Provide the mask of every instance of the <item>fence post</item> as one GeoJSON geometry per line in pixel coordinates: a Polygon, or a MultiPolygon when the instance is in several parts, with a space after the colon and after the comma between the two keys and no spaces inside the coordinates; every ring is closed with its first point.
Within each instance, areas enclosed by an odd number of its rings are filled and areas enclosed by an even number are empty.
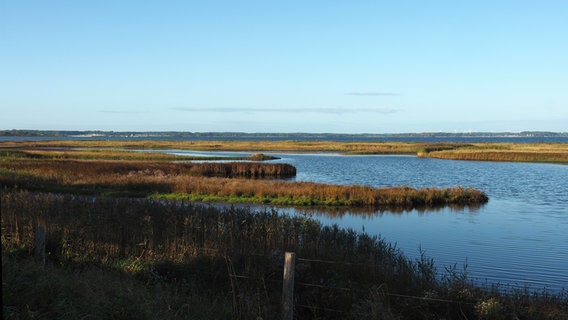
{"type": "Polygon", "coordinates": [[[293,320],[293,313],[294,309],[293,306],[294,296],[293,298],[294,290],[295,264],[295,253],[291,252],[285,252],[285,260],[283,276],[282,308],[283,311],[282,316],[283,320],[293,320]]]}
{"type": "Polygon", "coordinates": [[[39,219],[34,238],[34,254],[35,260],[44,266],[46,261],[46,230],[45,221],[39,219]]]}

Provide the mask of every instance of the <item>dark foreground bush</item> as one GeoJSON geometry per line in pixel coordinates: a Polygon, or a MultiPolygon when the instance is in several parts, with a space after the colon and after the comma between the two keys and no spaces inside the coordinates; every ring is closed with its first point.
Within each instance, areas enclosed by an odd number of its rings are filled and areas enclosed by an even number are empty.
{"type": "Polygon", "coordinates": [[[559,295],[533,295],[529,292],[507,296],[473,287],[462,273],[455,271],[439,274],[434,267],[433,261],[424,256],[417,260],[409,260],[395,247],[378,238],[335,227],[326,227],[311,219],[281,215],[274,211],[255,212],[249,209],[221,208],[195,205],[190,203],[33,193],[3,189],[1,197],[3,268],[3,302],[4,318],[20,319],[35,318],[165,319],[204,318],[271,319],[279,317],[284,251],[296,252],[295,316],[300,319],[330,318],[411,319],[494,319],[518,317],[524,319],[560,319],[568,310],[566,297],[559,295]],[[47,266],[41,268],[27,258],[32,254],[35,226],[45,225],[47,232],[47,266]]]}

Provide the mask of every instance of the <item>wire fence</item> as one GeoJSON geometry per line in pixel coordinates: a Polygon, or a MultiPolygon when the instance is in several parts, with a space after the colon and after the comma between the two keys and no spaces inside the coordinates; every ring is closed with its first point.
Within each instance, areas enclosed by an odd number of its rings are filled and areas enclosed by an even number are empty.
{"type": "MultiPolygon", "coordinates": [[[[391,292],[387,287],[370,283],[359,283],[352,280],[348,281],[349,286],[333,284],[322,278],[320,283],[303,281],[300,277],[289,286],[285,268],[292,268],[292,278],[294,278],[295,268],[309,268],[315,265],[325,265],[327,269],[338,266],[347,267],[347,272],[353,268],[364,268],[368,270],[379,268],[377,264],[297,257],[292,253],[294,260],[290,267],[288,259],[290,253],[286,252],[283,267],[284,273],[282,279],[275,273],[270,275],[262,274],[243,274],[238,272],[229,256],[224,256],[227,267],[227,273],[233,295],[234,314],[240,314],[239,303],[236,298],[236,292],[240,290],[242,280],[249,283],[254,282],[253,286],[260,289],[256,292],[263,292],[264,300],[270,300],[267,282],[272,286],[282,287],[282,310],[290,309],[289,316],[283,316],[283,319],[293,319],[294,310],[306,310],[312,313],[332,313],[338,315],[347,314],[350,308],[338,308],[305,300],[304,294],[294,297],[294,293],[315,290],[319,294],[330,291],[341,292],[340,296],[348,299],[353,296],[362,297],[368,296],[374,289],[379,296],[428,303],[452,305],[460,307],[476,308],[476,302],[443,298],[432,295],[415,295],[399,292],[391,292]],[[290,296],[290,305],[286,307],[285,296],[290,296]]],[[[45,245],[46,239],[45,226],[39,224],[34,241],[36,249],[34,253],[38,262],[45,264],[45,245]]],[[[266,260],[275,258],[264,253],[248,253],[248,257],[266,260]]],[[[222,254],[218,249],[203,247],[196,250],[203,253],[222,254]]],[[[187,270],[193,273],[210,277],[214,277],[219,274],[197,270],[187,270]]],[[[144,254],[142,250],[142,254],[132,262],[136,263],[144,254]]],[[[526,291],[526,287],[516,287],[515,289],[526,291]]],[[[568,318],[568,314],[558,314],[559,316],[568,318]]],[[[514,285],[507,285],[508,288],[514,288],[514,285]]],[[[499,288],[495,286],[491,289],[499,288]]]]}
{"type": "MultiPolygon", "coordinates": [[[[384,287],[379,287],[380,295],[385,297],[403,299],[410,301],[417,301],[421,303],[431,303],[453,305],[460,308],[463,307],[475,308],[479,303],[461,300],[448,299],[425,295],[420,296],[395,292],[391,292],[384,287]]],[[[352,283],[352,287],[339,286],[299,281],[294,282],[294,291],[301,291],[306,288],[324,291],[336,291],[349,294],[354,294],[360,296],[368,294],[373,290],[372,284],[364,283],[352,283]]],[[[327,306],[318,305],[313,303],[307,303],[296,296],[293,306],[294,308],[305,309],[311,311],[316,311],[339,314],[346,314],[350,312],[345,309],[339,309],[327,306]]],[[[356,263],[352,262],[305,258],[297,257],[296,260],[299,263],[336,265],[365,267],[370,268],[377,268],[378,266],[374,264],[356,263]]],[[[524,286],[509,284],[492,284],[482,288],[478,287],[478,290],[486,290],[488,293],[495,289],[499,289],[501,293],[510,293],[516,291],[525,293],[528,287],[524,286]]],[[[268,282],[283,285],[283,280],[279,279],[270,279],[239,274],[229,274],[231,278],[239,280],[268,282]]],[[[561,319],[568,318],[568,313],[556,313],[561,319]]]]}

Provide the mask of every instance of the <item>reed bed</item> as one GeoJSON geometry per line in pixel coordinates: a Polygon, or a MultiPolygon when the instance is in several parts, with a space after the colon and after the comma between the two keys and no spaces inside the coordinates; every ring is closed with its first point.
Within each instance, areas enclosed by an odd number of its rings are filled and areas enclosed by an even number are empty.
{"type": "Polygon", "coordinates": [[[419,154],[421,156],[435,158],[457,160],[494,161],[527,162],[568,163],[568,144],[556,143],[513,144],[509,143],[476,143],[456,148],[434,149],[428,149],[419,154]]]}
{"type": "Polygon", "coordinates": [[[8,141],[0,142],[0,150],[13,148],[20,149],[56,148],[119,149],[173,149],[215,151],[250,151],[309,152],[333,152],[351,154],[406,154],[445,159],[464,160],[540,162],[568,163],[568,144],[564,143],[434,143],[402,142],[344,142],[322,141],[293,141],[289,140],[277,141],[135,141],[110,141],[106,140],[94,141],[58,141],[8,141]]]}
{"type": "MultiPolygon", "coordinates": [[[[156,140],[140,141],[110,141],[106,140],[94,141],[73,141],[57,140],[55,141],[22,141],[14,142],[10,141],[0,142],[0,148],[26,148],[30,149],[47,148],[65,148],[116,149],[120,148],[127,149],[172,149],[214,151],[260,151],[307,152],[335,152],[361,154],[415,154],[419,150],[431,145],[438,145],[438,144],[394,142],[344,142],[322,141],[294,141],[290,140],[276,141],[160,141],[156,140]]],[[[461,145],[451,143],[448,145],[461,145]]]]}
{"type": "Polygon", "coordinates": [[[428,157],[434,158],[454,160],[492,161],[515,162],[535,162],[558,163],[568,163],[568,152],[539,152],[535,153],[531,152],[518,152],[496,151],[485,151],[481,152],[475,151],[458,151],[460,152],[452,151],[440,151],[438,152],[433,152],[428,154],[428,157]]]}
{"type": "Polygon", "coordinates": [[[463,205],[478,205],[488,202],[488,197],[481,191],[470,188],[457,187],[453,188],[430,188],[418,189],[407,187],[374,188],[367,186],[352,185],[348,186],[302,182],[237,181],[229,179],[216,179],[204,181],[185,180],[176,185],[173,195],[165,195],[164,198],[217,201],[232,201],[241,198],[246,202],[302,206],[366,207],[378,209],[393,208],[400,208],[407,209],[454,204],[463,205]]]}
{"type": "Polygon", "coordinates": [[[89,181],[86,183],[96,183],[97,178],[103,180],[105,175],[111,175],[117,179],[122,176],[153,177],[160,177],[165,179],[174,178],[178,176],[209,176],[261,178],[265,177],[276,178],[288,178],[296,176],[296,169],[288,164],[276,164],[252,162],[203,163],[185,162],[143,161],[71,160],[33,160],[26,159],[17,161],[12,161],[0,163],[0,167],[17,171],[25,171],[40,176],[53,178],[57,177],[61,183],[76,183],[79,178],[89,181]]]}
{"type": "Polygon", "coordinates": [[[219,201],[265,203],[307,206],[343,206],[385,208],[411,208],[454,204],[465,205],[479,205],[488,201],[486,194],[481,191],[470,188],[434,188],[416,189],[408,187],[377,188],[357,185],[346,186],[305,182],[296,182],[237,179],[233,177],[256,178],[286,178],[296,174],[295,167],[285,164],[247,163],[190,163],[115,161],[39,160],[27,160],[0,162],[0,177],[6,185],[17,185],[34,190],[54,190],[90,193],[115,193],[148,196],[148,195],[184,198],[196,201],[219,201]]]}
{"type": "Polygon", "coordinates": [[[165,152],[148,152],[127,150],[104,148],[91,148],[85,149],[67,148],[49,148],[31,149],[27,148],[7,149],[0,149],[0,157],[6,159],[12,160],[21,159],[41,159],[64,160],[108,160],[161,161],[191,161],[195,160],[204,161],[264,161],[277,159],[277,158],[259,153],[252,154],[248,156],[222,157],[210,156],[190,156],[169,154],[165,152]]]}
{"type": "Polygon", "coordinates": [[[277,318],[281,289],[282,257],[283,251],[294,251],[299,258],[296,267],[296,317],[304,319],[352,319],[377,317],[386,319],[483,318],[492,312],[499,317],[517,317],[525,319],[557,319],[567,311],[566,296],[545,294],[535,295],[528,292],[506,295],[473,287],[464,274],[454,269],[438,275],[432,260],[423,255],[415,260],[408,259],[394,246],[380,238],[333,227],[324,226],[311,218],[282,216],[275,211],[256,212],[249,209],[217,208],[184,202],[168,202],[144,199],[111,198],[28,192],[4,188],[1,193],[2,237],[3,303],[4,317],[42,317],[71,319],[81,317],[125,319],[132,318],[149,319],[157,316],[166,319],[193,318],[216,319],[277,318]],[[42,269],[25,259],[33,252],[34,230],[38,222],[46,226],[47,234],[48,265],[42,269]],[[108,280],[103,288],[94,285],[102,279],[108,280]]]}

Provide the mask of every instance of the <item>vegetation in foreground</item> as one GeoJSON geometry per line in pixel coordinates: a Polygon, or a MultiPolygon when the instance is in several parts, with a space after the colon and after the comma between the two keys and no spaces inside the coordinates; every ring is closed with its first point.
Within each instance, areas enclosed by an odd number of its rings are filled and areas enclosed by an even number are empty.
{"type": "Polygon", "coordinates": [[[274,211],[256,212],[249,209],[217,208],[182,202],[168,202],[143,199],[111,198],[39,193],[4,188],[1,193],[2,239],[3,318],[8,319],[71,319],[86,318],[109,319],[224,319],[279,318],[284,250],[297,252],[294,317],[303,319],[566,319],[568,312],[568,298],[565,293],[554,294],[524,290],[502,293],[492,288],[478,288],[469,282],[465,273],[451,267],[440,273],[425,253],[417,260],[408,259],[398,249],[379,238],[335,227],[328,227],[308,218],[283,216],[274,211]],[[47,265],[43,267],[32,260],[34,231],[38,223],[47,227],[47,265]]]}

